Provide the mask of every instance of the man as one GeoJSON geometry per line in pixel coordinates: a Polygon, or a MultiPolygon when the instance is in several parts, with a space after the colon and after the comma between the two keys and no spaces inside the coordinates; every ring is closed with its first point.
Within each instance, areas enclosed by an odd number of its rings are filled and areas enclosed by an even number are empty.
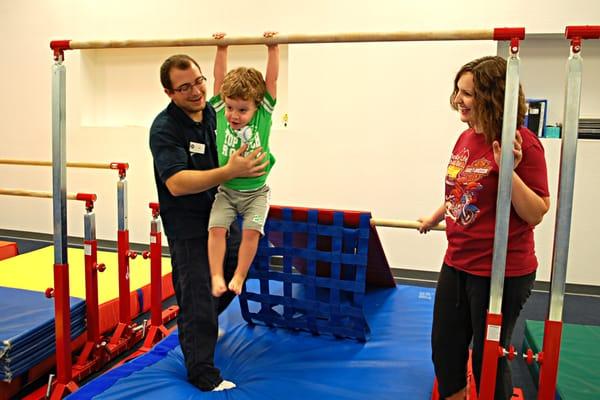
{"type": "MultiPolygon", "coordinates": [[[[185,360],[189,381],[203,391],[231,389],[236,386],[231,382],[223,380],[218,369],[214,365],[214,353],[218,331],[218,314],[225,309],[235,296],[230,292],[218,299],[212,297],[210,284],[211,280],[207,254],[208,220],[217,185],[236,177],[255,177],[264,174],[264,155],[259,158],[260,148],[243,158],[245,146],[233,154],[228,164],[218,168],[218,162],[215,137],[216,123],[215,111],[206,101],[206,79],[196,61],[186,55],[173,55],[161,65],[160,76],[164,91],[172,101],[155,119],[150,130],[150,146],[154,161],[154,171],[164,227],[170,250],[173,270],[172,275],[176,296],[180,309],[178,320],[179,339],[185,360]]],[[[240,235],[239,229],[235,222],[231,228],[225,264],[225,273],[231,277],[236,266],[240,235]]]]}

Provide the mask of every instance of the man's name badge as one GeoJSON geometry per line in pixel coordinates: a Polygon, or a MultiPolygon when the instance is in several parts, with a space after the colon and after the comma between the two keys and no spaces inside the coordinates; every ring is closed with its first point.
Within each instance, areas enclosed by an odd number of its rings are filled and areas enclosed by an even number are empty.
{"type": "Polygon", "coordinates": [[[201,143],[190,142],[189,147],[190,154],[191,153],[204,154],[205,152],[205,144],[201,143]]]}

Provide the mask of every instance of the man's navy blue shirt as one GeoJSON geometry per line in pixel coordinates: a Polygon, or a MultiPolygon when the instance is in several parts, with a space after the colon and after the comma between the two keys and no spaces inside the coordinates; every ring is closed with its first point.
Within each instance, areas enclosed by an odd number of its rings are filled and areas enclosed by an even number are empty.
{"type": "Polygon", "coordinates": [[[200,193],[175,197],[169,191],[164,182],[176,173],[185,170],[208,170],[218,167],[215,132],[216,128],[216,117],[215,112],[211,105],[207,103],[203,113],[202,122],[195,122],[178,106],[171,102],[155,119],[150,129],[150,147],[154,162],[154,172],[160,207],[161,214],[166,235],[171,239],[180,240],[200,237],[208,235],[208,220],[216,191],[216,187],[200,193]]]}

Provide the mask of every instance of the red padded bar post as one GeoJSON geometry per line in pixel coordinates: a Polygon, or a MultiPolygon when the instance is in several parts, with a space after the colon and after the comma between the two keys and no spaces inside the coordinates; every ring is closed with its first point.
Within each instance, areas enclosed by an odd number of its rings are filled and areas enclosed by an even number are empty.
{"type": "Polygon", "coordinates": [[[86,193],[77,193],[75,197],[76,200],[85,201],[86,205],[86,208],[90,210],[93,209],[94,203],[97,199],[97,198],[96,194],[86,193]]]}
{"type": "Polygon", "coordinates": [[[71,40],[54,40],[56,41],[51,41],[50,44],[51,49],[55,50],[70,50],[70,44],[71,40]]]}
{"type": "Polygon", "coordinates": [[[76,196],[76,200],[86,201],[90,201],[94,202],[97,200],[97,196],[96,194],[88,193],[77,193],[76,196]]]}
{"type": "Polygon", "coordinates": [[[86,250],[84,255],[85,263],[86,312],[87,320],[87,332],[88,342],[91,342],[95,344],[100,342],[99,314],[98,307],[99,302],[98,297],[98,275],[97,252],[97,240],[85,240],[84,245],[86,250]]]}
{"type": "Polygon", "coordinates": [[[72,380],[71,370],[72,366],[71,353],[70,305],[68,264],[54,264],[54,292],[56,348],[56,361],[57,377],[58,383],[67,384],[72,380]]]}
{"type": "Polygon", "coordinates": [[[151,264],[151,324],[154,326],[160,326],[163,324],[162,317],[162,271],[161,273],[162,265],[162,243],[161,232],[153,232],[151,235],[150,254],[151,264]]]}
{"type": "Polygon", "coordinates": [[[149,208],[151,208],[153,217],[158,217],[158,216],[160,213],[160,208],[159,203],[155,202],[150,202],[149,204],[149,208]]]}
{"type": "Polygon", "coordinates": [[[129,326],[131,323],[130,300],[129,261],[130,246],[129,239],[129,230],[118,230],[118,269],[119,291],[119,323],[129,326]]]}
{"type": "Polygon", "coordinates": [[[111,162],[110,165],[110,169],[115,169],[119,171],[119,175],[120,177],[124,177],[126,174],[127,169],[129,168],[129,164],[128,163],[118,162],[111,162]]]}
{"type": "Polygon", "coordinates": [[[497,370],[498,359],[502,353],[500,346],[500,331],[502,324],[502,314],[493,314],[488,312],[487,318],[486,333],[483,354],[481,378],[479,394],[479,400],[493,400],[494,398],[497,370]]]}
{"type": "Polygon", "coordinates": [[[493,39],[498,41],[503,40],[510,40],[516,38],[521,40],[525,39],[525,27],[519,28],[494,28],[493,39]]]}
{"type": "Polygon", "coordinates": [[[555,399],[557,376],[559,364],[562,330],[563,325],[561,321],[554,321],[546,320],[544,327],[543,350],[544,357],[540,367],[538,399],[555,399]]]}
{"type": "Polygon", "coordinates": [[[584,39],[600,39],[600,26],[592,26],[588,25],[586,26],[567,26],[565,30],[565,37],[569,39],[573,39],[577,38],[584,39]]]}
{"type": "Polygon", "coordinates": [[[55,41],[51,41],[50,43],[50,47],[53,51],[55,60],[60,59],[58,58],[64,59],[64,52],[65,50],[69,50],[71,49],[70,44],[71,40],[57,40],[55,41]]]}

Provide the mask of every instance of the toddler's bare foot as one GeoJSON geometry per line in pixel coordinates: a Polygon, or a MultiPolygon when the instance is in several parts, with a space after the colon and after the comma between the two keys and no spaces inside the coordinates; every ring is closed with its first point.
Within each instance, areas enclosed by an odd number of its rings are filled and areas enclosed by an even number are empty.
{"type": "Polygon", "coordinates": [[[215,297],[219,297],[224,294],[227,290],[227,287],[224,279],[223,276],[219,275],[215,275],[211,277],[212,285],[211,283],[212,289],[212,295],[215,297]]]}
{"type": "Polygon", "coordinates": [[[229,290],[233,291],[236,295],[240,295],[242,290],[245,278],[235,274],[231,280],[228,285],[229,290]]]}

